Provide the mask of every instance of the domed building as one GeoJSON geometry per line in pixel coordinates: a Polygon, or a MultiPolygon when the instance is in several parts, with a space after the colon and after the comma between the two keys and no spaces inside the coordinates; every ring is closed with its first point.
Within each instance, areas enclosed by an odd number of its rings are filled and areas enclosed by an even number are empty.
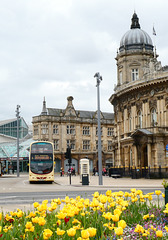
{"type": "Polygon", "coordinates": [[[147,167],[160,167],[164,168],[168,167],[168,150],[166,150],[168,143],[168,66],[162,67],[160,62],[157,59],[156,49],[153,45],[151,38],[140,26],[139,20],[136,13],[133,13],[130,30],[125,33],[121,39],[119,50],[116,57],[117,65],[117,83],[113,93],[109,100],[114,107],[115,125],[115,137],[113,143],[113,151],[115,162],[115,166],[136,167],[141,169],[147,167]]]}

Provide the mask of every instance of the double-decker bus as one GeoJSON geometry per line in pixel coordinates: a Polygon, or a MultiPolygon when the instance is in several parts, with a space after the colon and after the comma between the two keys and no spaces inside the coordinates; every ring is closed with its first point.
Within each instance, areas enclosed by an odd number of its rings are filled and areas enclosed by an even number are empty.
{"type": "Polygon", "coordinates": [[[40,181],[47,182],[45,181],[52,183],[54,180],[54,150],[53,145],[51,142],[43,141],[38,141],[31,143],[30,147],[29,164],[29,183],[40,181]]]}

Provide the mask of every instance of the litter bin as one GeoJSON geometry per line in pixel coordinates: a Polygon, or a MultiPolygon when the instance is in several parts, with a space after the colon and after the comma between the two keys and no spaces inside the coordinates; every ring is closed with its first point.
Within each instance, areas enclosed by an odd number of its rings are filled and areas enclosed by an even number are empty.
{"type": "Polygon", "coordinates": [[[82,185],[89,185],[89,174],[82,174],[82,185]]]}

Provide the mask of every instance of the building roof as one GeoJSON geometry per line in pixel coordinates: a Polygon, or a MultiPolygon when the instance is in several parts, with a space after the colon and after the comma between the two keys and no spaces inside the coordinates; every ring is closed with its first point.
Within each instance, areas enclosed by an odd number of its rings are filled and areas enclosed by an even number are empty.
{"type": "Polygon", "coordinates": [[[17,120],[17,118],[13,118],[13,119],[4,120],[0,121],[0,126],[5,125],[3,124],[7,124],[13,122],[17,120]]]}
{"type": "MultiPolygon", "coordinates": [[[[96,118],[97,116],[97,111],[89,111],[79,110],[75,110],[76,112],[76,116],[80,118],[90,118],[88,119],[96,118]]],[[[65,114],[65,111],[67,110],[63,109],[49,108],[48,109],[47,107],[48,115],[52,115],[55,116],[60,117],[65,114]]],[[[101,111],[101,116],[105,119],[113,120],[114,118],[114,113],[102,112],[101,111]]]]}
{"type": "Polygon", "coordinates": [[[153,50],[153,45],[152,41],[150,37],[145,31],[140,28],[139,19],[136,13],[134,13],[132,19],[131,29],[125,33],[123,37],[121,38],[120,45],[120,52],[124,50],[140,50],[144,48],[147,50],[153,50]]]}
{"type": "MultiPolygon", "coordinates": [[[[17,156],[17,143],[16,141],[14,142],[4,143],[0,143],[0,158],[16,158],[17,156]]],[[[25,158],[29,157],[29,148],[31,143],[35,141],[31,138],[24,141],[21,141],[19,144],[19,157],[21,158],[25,158]]]]}
{"type": "Polygon", "coordinates": [[[149,136],[153,135],[153,133],[146,129],[138,129],[130,136],[133,137],[139,135],[145,135],[149,136]]]}

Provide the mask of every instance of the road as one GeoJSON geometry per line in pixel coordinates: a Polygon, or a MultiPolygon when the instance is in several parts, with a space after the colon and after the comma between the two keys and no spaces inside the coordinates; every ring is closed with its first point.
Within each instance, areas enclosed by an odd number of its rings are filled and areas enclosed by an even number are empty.
{"type": "MultiPolygon", "coordinates": [[[[137,183],[137,189],[141,189],[145,194],[149,192],[155,192],[155,190],[160,190],[164,193],[164,190],[160,183],[160,181],[156,182],[150,182],[149,180],[148,186],[144,186],[144,184],[141,180],[137,181],[120,179],[117,180],[109,178],[104,179],[104,183],[109,185],[103,186],[95,185],[97,180],[96,178],[92,178],[89,186],[83,186],[78,182],[80,178],[76,177],[72,178],[74,185],[69,185],[69,181],[67,177],[65,178],[61,178],[57,176],[55,183],[51,184],[44,184],[40,183],[36,184],[29,184],[28,179],[28,175],[23,175],[18,178],[12,175],[2,177],[0,180],[0,206],[3,211],[10,211],[19,208],[23,210],[33,209],[33,203],[37,201],[37,202],[41,203],[42,201],[46,199],[50,202],[51,198],[52,199],[58,198],[63,199],[67,196],[74,198],[79,195],[82,197],[92,199],[92,195],[96,190],[103,194],[109,189],[113,191],[118,191],[120,190],[125,191],[129,191],[131,187],[129,182],[133,182],[135,187],[137,183]],[[140,182],[142,187],[138,188],[139,181],[140,182]],[[126,181],[128,182],[126,185],[126,181]]],[[[153,197],[155,201],[158,197],[154,194],[153,197]]]]}

